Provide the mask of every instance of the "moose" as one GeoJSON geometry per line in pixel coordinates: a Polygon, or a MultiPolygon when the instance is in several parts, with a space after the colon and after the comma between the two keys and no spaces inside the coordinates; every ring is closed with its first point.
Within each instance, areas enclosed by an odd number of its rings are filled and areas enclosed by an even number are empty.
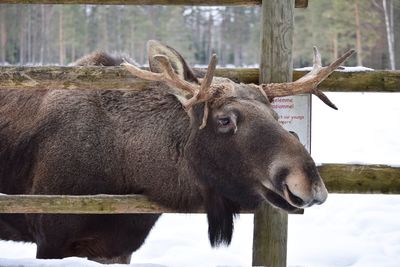
{"type": "MultiPolygon", "coordinates": [[[[213,77],[218,59],[213,56],[205,74],[199,78],[176,50],[152,39],[147,45],[150,70],[145,70],[104,53],[79,61],[77,65],[121,65],[135,76],[152,82],[144,90],[0,90],[0,192],[6,194],[63,194],[76,195],[99,194],[143,194],[153,201],[178,212],[202,207],[206,211],[209,225],[209,239],[212,246],[231,243],[234,216],[242,209],[253,209],[263,202],[268,202],[276,207],[289,212],[325,202],[328,193],[312,158],[297,138],[278,123],[276,114],[270,106],[275,97],[312,92],[331,107],[336,107],[316,86],[344,62],[354,51],[349,51],[327,67],[322,67],[319,52],[314,47],[314,65],[312,71],[295,82],[263,84],[239,84],[225,78],[213,77]]],[[[103,263],[129,263],[131,254],[141,246],[161,214],[84,215],[24,214],[0,214],[0,239],[37,243],[37,258],[62,258],[72,256],[84,257],[103,263]]]]}

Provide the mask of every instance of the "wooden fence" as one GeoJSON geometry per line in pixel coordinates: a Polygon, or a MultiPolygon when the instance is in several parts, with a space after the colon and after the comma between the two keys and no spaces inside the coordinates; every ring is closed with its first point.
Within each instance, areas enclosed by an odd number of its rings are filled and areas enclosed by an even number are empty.
{"type": "MultiPolygon", "coordinates": [[[[0,0],[0,3],[20,4],[105,4],[166,5],[261,5],[263,10],[262,21],[261,60],[259,69],[218,69],[216,75],[230,78],[236,81],[245,83],[274,82],[272,75],[281,82],[299,78],[306,72],[292,72],[291,59],[292,53],[293,13],[294,7],[307,7],[308,0],[184,0],[38,0],[0,0]]],[[[118,67],[0,67],[0,89],[21,89],[25,90],[41,88],[88,89],[111,89],[116,88],[139,89],[150,83],[133,77],[124,70],[118,67]]],[[[119,196],[107,195],[83,196],[42,196],[0,195],[0,213],[146,213],[175,212],[148,201],[144,196],[132,195],[119,196]]],[[[324,164],[319,169],[329,191],[341,193],[400,193],[400,168],[376,165],[358,165],[324,164]]],[[[286,266],[287,222],[286,214],[266,206],[255,213],[255,229],[253,251],[253,265],[278,267],[286,266]]],[[[336,72],[319,86],[326,91],[377,91],[400,92],[400,72],[374,71],[372,72],[356,72],[352,73],[336,72]]],[[[200,210],[189,210],[186,212],[203,212],[200,210]]]]}
{"type": "MultiPolygon", "coordinates": [[[[42,89],[49,88],[68,89],[72,90],[77,89],[97,89],[102,90],[111,89],[119,89],[123,88],[133,90],[139,90],[147,86],[152,82],[137,78],[121,67],[64,67],[56,66],[34,67],[6,66],[0,66],[0,89],[42,89]]],[[[346,72],[336,71],[320,84],[319,88],[324,91],[331,92],[400,92],[400,71],[380,71],[346,72]]],[[[217,77],[225,77],[237,82],[259,84],[259,69],[255,68],[217,68],[215,74],[217,77]]],[[[308,72],[306,71],[293,71],[293,80],[297,80],[308,72]]],[[[205,69],[194,69],[198,72],[205,72],[205,69]]]]}
{"type": "MultiPolygon", "coordinates": [[[[175,213],[177,211],[163,207],[148,200],[145,196],[139,195],[98,195],[76,196],[11,195],[0,195],[0,213],[47,213],[70,214],[110,214],[133,213],[175,213]]],[[[320,173],[330,193],[370,193],[393,194],[400,194],[400,168],[391,167],[383,165],[359,165],[337,164],[324,164],[318,167],[320,173]]],[[[201,210],[187,210],[186,213],[201,213],[205,211],[201,210]]],[[[254,211],[240,211],[243,213],[251,213],[254,211]]]]}

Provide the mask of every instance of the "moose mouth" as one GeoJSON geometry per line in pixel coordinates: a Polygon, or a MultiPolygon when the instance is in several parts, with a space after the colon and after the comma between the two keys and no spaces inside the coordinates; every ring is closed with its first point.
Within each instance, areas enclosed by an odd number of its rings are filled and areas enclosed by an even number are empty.
{"type": "Polygon", "coordinates": [[[293,205],[303,206],[304,202],[298,197],[293,194],[285,184],[284,186],[284,193],[285,197],[289,199],[290,203],[284,197],[277,193],[265,187],[263,187],[263,197],[271,204],[276,207],[284,210],[288,212],[289,213],[299,213],[302,209],[295,206],[293,205]],[[293,203],[294,205],[290,204],[293,203]]]}

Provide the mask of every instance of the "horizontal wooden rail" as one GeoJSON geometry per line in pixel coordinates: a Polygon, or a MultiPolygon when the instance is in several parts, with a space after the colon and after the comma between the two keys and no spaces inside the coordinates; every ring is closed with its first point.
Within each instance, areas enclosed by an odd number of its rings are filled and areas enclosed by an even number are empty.
{"type": "MultiPolygon", "coordinates": [[[[151,83],[135,77],[120,67],[61,67],[49,66],[47,67],[0,67],[0,89],[97,89],[101,90],[108,89],[134,89],[139,90],[151,83]]],[[[351,72],[335,72],[319,85],[319,88],[325,91],[340,92],[400,92],[400,71],[381,71],[351,72]]],[[[215,76],[226,77],[238,82],[249,83],[258,83],[259,77],[259,70],[255,68],[218,68],[215,76]]],[[[295,80],[306,74],[308,71],[294,71],[293,78],[295,80]]],[[[204,72],[204,69],[197,69],[198,72],[204,72]]]]}
{"type": "MultiPolygon", "coordinates": [[[[139,195],[101,195],[79,196],[19,195],[0,195],[0,213],[40,213],[81,214],[109,214],[132,213],[177,213],[177,211],[162,207],[152,202],[148,201],[146,197],[139,195]]],[[[382,165],[357,165],[335,164],[325,164],[318,167],[328,189],[332,193],[373,193],[400,194],[400,168],[391,167],[382,165]]],[[[205,211],[199,209],[197,210],[188,210],[187,213],[201,213],[205,211]]],[[[241,211],[247,213],[252,211],[241,211]]]]}
{"type": "MultiPolygon", "coordinates": [[[[163,207],[150,201],[144,195],[4,195],[0,194],[0,213],[41,213],[64,214],[127,214],[166,213],[205,213],[204,209],[180,210],[179,211],[163,207]]],[[[300,209],[291,214],[302,214],[304,210],[300,209]]],[[[252,213],[252,210],[241,210],[241,213],[252,213]]]]}
{"type": "MultiPolygon", "coordinates": [[[[95,4],[118,5],[187,5],[210,6],[223,6],[242,5],[240,6],[249,5],[260,5],[263,0],[0,0],[0,5],[1,3],[14,4],[95,4]]],[[[306,8],[308,5],[308,0],[295,0],[295,7],[300,8],[306,8]]]]}
{"type": "MultiPolygon", "coordinates": [[[[83,195],[79,196],[49,195],[0,195],[0,213],[61,213],[77,214],[75,213],[90,214],[96,213],[99,214],[108,214],[112,213],[116,214],[123,213],[167,213],[172,211],[147,200],[146,196],[138,195],[83,195]]],[[[190,211],[194,213],[199,211],[190,211]]]]}
{"type": "Polygon", "coordinates": [[[370,193],[393,194],[400,194],[400,167],[392,167],[384,165],[364,165],[334,164],[324,164],[318,167],[320,173],[330,193],[370,193]]]}

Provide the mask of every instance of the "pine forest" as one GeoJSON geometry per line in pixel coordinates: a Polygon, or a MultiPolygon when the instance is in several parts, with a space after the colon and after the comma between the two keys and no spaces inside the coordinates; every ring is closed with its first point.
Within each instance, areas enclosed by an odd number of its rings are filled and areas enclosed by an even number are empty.
{"type": "MultiPolygon", "coordinates": [[[[96,50],[127,54],[140,64],[146,64],[146,42],[150,39],[157,39],[179,50],[191,64],[206,64],[211,54],[217,53],[220,66],[256,66],[259,60],[260,7],[210,7],[176,6],[126,6],[112,5],[106,6],[84,5],[22,5],[0,4],[0,64],[23,65],[41,64],[46,65],[67,65],[82,56],[96,50]]],[[[350,48],[356,49],[358,55],[349,61],[349,65],[361,65],[377,69],[395,69],[400,67],[400,0],[310,0],[307,9],[295,8],[294,67],[310,66],[311,62],[312,46],[319,46],[324,61],[328,62],[350,48]]]]}

